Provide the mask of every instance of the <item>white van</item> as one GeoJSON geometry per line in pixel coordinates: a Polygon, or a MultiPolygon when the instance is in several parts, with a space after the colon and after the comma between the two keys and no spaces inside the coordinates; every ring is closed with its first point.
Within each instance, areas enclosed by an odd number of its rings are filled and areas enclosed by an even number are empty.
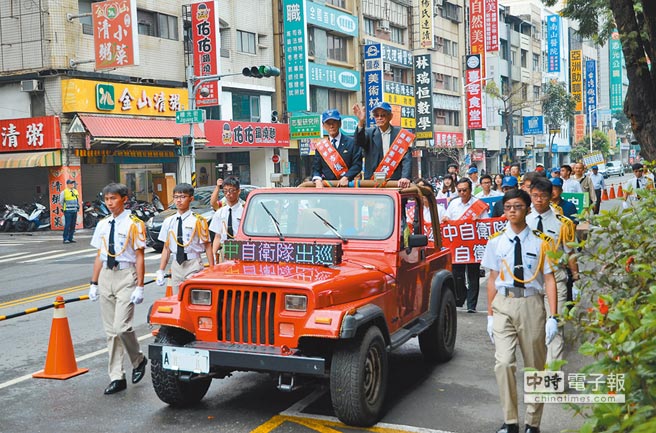
{"type": "Polygon", "coordinates": [[[605,172],[604,176],[606,177],[615,176],[623,176],[624,172],[623,165],[621,162],[617,161],[610,161],[605,163],[605,172]]]}

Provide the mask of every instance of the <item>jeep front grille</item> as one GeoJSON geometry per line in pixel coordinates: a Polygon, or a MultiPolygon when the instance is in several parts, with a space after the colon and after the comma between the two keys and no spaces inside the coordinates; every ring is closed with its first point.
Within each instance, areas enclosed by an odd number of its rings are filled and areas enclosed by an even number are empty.
{"type": "Polygon", "coordinates": [[[218,295],[218,340],[228,342],[269,345],[273,345],[275,332],[274,325],[274,317],[276,308],[276,294],[271,292],[228,289],[220,289],[218,295]]]}

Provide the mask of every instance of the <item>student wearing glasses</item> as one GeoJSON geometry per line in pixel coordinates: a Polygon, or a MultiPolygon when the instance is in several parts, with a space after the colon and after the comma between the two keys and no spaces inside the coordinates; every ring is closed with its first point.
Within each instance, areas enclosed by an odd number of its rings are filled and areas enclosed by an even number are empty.
{"type": "Polygon", "coordinates": [[[387,180],[397,180],[399,187],[404,188],[410,185],[412,157],[409,147],[402,153],[389,150],[402,128],[391,125],[392,116],[392,109],[390,104],[386,102],[380,102],[372,108],[371,115],[375,119],[376,127],[365,128],[367,112],[361,104],[354,104],[353,109],[354,115],[360,120],[354,137],[356,146],[362,148],[365,160],[364,169],[364,179],[374,179],[374,172],[384,172],[387,180]]]}
{"type": "Polygon", "coordinates": [[[640,163],[636,163],[631,166],[635,177],[627,181],[623,187],[624,200],[623,204],[623,208],[628,208],[633,200],[637,200],[640,198],[637,193],[641,189],[649,189],[653,188],[653,181],[644,175],[644,166],[640,163]]]}
{"type": "Polygon", "coordinates": [[[210,267],[214,267],[214,257],[208,229],[208,221],[202,216],[190,211],[190,205],[194,198],[194,189],[192,185],[186,183],[182,183],[175,186],[173,193],[173,197],[177,212],[164,220],[159,235],[158,239],[164,243],[159,268],[156,272],[156,284],[163,287],[165,283],[165,270],[170,257],[173,257],[171,268],[171,283],[172,289],[176,294],[181,283],[188,278],[204,269],[202,253],[206,254],[210,267]]]}
{"type": "Polygon", "coordinates": [[[212,253],[216,256],[218,252],[222,250],[223,243],[228,239],[232,238],[236,235],[242,218],[244,201],[239,198],[240,190],[240,183],[235,177],[229,177],[222,183],[224,196],[226,200],[226,204],[220,207],[213,216],[210,223],[209,228],[215,235],[212,246],[212,253]]]}

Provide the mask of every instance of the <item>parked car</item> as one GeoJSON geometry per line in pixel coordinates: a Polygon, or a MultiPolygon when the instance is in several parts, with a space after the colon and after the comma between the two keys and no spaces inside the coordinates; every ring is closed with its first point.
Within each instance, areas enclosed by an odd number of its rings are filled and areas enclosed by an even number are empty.
{"type": "MultiPolygon", "coordinates": [[[[174,202],[167,209],[147,221],[146,225],[147,233],[147,244],[158,252],[162,251],[164,244],[158,238],[162,224],[165,218],[177,212],[174,202]]],[[[203,216],[209,221],[214,214],[214,210],[210,204],[211,195],[216,186],[204,186],[195,188],[194,199],[190,205],[190,209],[194,212],[203,216]]],[[[240,198],[244,201],[252,190],[260,187],[252,185],[240,185],[240,198]]],[[[219,192],[219,200],[223,199],[223,191],[219,192]]]]}
{"type": "Polygon", "coordinates": [[[618,161],[610,161],[605,164],[605,177],[616,176],[623,176],[624,174],[624,168],[622,163],[618,161]]]}

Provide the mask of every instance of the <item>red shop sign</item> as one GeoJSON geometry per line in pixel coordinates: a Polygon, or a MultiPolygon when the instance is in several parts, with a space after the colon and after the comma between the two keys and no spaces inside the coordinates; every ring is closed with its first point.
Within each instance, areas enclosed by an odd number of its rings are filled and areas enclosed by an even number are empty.
{"type": "Polygon", "coordinates": [[[16,119],[6,119],[0,120],[0,137],[1,139],[0,152],[36,151],[38,150],[61,149],[61,135],[59,118],[55,116],[47,116],[45,117],[40,117],[16,119]]]}

